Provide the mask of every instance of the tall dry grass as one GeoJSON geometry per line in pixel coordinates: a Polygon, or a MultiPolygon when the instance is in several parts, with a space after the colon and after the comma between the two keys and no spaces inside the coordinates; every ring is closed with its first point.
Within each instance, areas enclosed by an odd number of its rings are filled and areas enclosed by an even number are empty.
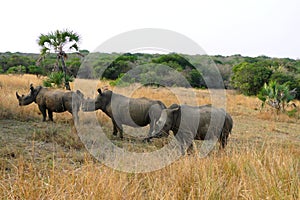
{"type": "Polygon", "coordinates": [[[160,170],[154,172],[139,174],[119,172],[102,165],[94,162],[87,156],[80,167],[75,168],[70,165],[66,164],[67,161],[54,162],[50,164],[28,162],[20,158],[15,166],[12,173],[8,174],[3,174],[0,183],[0,193],[3,199],[299,199],[299,161],[293,155],[289,155],[292,147],[284,148],[278,146],[278,150],[274,152],[274,147],[268,144],[264,144],[259,146],[249,147],[242,149],[235,147],[230,147],[228,152],[217,153],[203,159],[196,156],[186,156],[170,165],[160,170]]]}
{"type": "MultiPolygon", "coordinates": [[[[22,137],[23,132],[19,133],[19,127],[15,127],[15,132],[21,135],[18,141],[8,140],[12,143],[5,143],[0,149],[0,199],[7,199],[300,199],[300,125],[298,119],[290,118],[283,114],[275,118],[266,110],[260,111],[260,102],[254,97],[247,97],[227,90],[226,109],[234,118],[234,128],[225,151],[214,150],[209,156],[201,159],[196,155],[197,150],[193,155],[183,157],[163,169],[152,172],[139,174],[116,171],[98,162],[83,149],[73,149],[73,145],[66,147],[56,138],[65,136],[64,143],[77,131],[72,128],[72,123],[60,123],[71,120],[71,115],[67,113],[54,114],[54,119],[57,123],[51,123],[47,122],[40,125],[41,117],[35,104],[19,108],[15,94],[15,90],[24,95],[28,93],[30,83],[37,85],[41,84],[42,80],[30,75],[18,76],[0,75],[0,120],[11,119],[20,126],[25,124],[27,132],[27,136],[22,137]],[[45,137],[47,133],[53,135],[44,142],[36,140],[38,133],[45,137]],[[19,125],[19,121],[23,122],[19,125]]],[[[126,94],[133,89],[132,97],[139,97],[143,96],[161,100],[167,105],[174,103],[187,103],[191,98],[184,88],[175,88],[181,99],[168,88],[141,87],[136,85],[131,88],[110,88],[121,93],[126,94]]],[[[95,82],[93,87],[83,88],[85,84],[79,85],[90,98],[97,95],[96,88],[110,85],[106,82],[95,82]]],[[[200,104],[206,104],[211,102],[209,93],[205,90],[193,90],[196,95],[196,101],[200,104]]],[[[97,111],[98,119],[111,130],[110,120],[101,111],[97,111]]],[[[151,144],[134,143],[116,140],[120,143],[133,145],[133,148],[148,148],[151,144]]],[[[6,136],[0,133],[1,141],[5,140],[6,136]]],[[[0,131],[8,128],[3,126],[0,131]]],[[[157,139],[154,143],[161,141],[157,139]]]]}

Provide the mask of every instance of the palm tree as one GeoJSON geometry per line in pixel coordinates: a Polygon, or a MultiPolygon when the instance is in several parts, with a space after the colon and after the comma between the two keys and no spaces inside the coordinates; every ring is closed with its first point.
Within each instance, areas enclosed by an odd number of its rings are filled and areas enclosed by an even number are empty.
{"type": "Polygon", "coordinates": [[[262,102],[262,108],[267,102],[267,104],[276,109],[277,113],[278,114],[280,110],[285,111],[285,108],[288,103],[295,98],[296,94],[296,89],[294,89],[290,91],[288,85],[285,84],[281,85],[279,84],[275,81],[270,81],[268,85],[266,82],[258,95],[258,97],[262,102]]]}
{"type": "Polygon", "coordinates": [[[65,60],[67,58],[67,54],[64,50],[74,50],[78,53],[79,49],[78,44],[80,40],[80,36],[75,32],[69,30],[65,30],[61,31],[60,30],[56,30],[56,31],[48,33],[49,34],[41,34],[38,39],[38,45],[41,46],[41,56],[39,60],[43,58],[53,50],[57,55],[57,60],[61,62],[62,68],[64,75],[65,88],[70,91],[70,87],[69,82],[67,79],[65,60]]]}

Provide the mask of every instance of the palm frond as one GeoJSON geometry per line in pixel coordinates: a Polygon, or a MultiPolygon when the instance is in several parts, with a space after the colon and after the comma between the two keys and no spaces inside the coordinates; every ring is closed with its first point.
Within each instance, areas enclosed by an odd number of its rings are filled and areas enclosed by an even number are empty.
{"type": "Polygon", "coordinates": [[[68,48],[70,49],[75,49],[77,52],[79,49],[79,48],[77,44],[78,43],[75,43],[68,48]]]}

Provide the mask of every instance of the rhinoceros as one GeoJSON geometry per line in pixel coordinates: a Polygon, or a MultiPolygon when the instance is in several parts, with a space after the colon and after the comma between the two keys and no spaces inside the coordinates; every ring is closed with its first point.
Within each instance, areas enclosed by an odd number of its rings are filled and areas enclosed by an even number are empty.
{"type": "Polygon", "coordinates": [[[78,120],[78,112],[80,108],[81,102],[84,96],[78,89],[76,92],[70,91],[66,91],[57,89],[53,89],[40,86],[35,87],[35,89],[31,83],[30,88],[30,92],[27,96],[24,95],[20,96],[16,91],[16,96],[19,102],[19,106],[25,106],[35,102],[38,106],[43,116],[43,121],[46,121],[47,116],[46,111],[48,111],[48,116],[50,121],[53,121],[53,112],[61,113],[67,111],[73,115],[75,120],[78,120]]]}
{"type": "Polygon", "coordinates": [[[108,89],[103,91],[99,88],[97,91],[99,93],[95,99],[84,100],[82,104],[82,111],[87,112],[94,111],[99,109],[103,111],[107,116],[111,118],[113,125],[113,135],[117,135],[118,131],[120,138],[123,138],[123,124],[128,126],[135,127],[143,127],[150,124],[150,129],[149,134],[153,131],[153,127],[155,120],[158,120],[160,116],[162,110],[167,107],[160,101],[156,100],[152,100],[144,97],[142,98],[131,98],[115,93],[108,89]]]}
{"type": "Polygon", "coordinates": [[[227,145],[227,141],[228,137],[232,130],[233,125],[233,121],[231,117],[224,109],[216,108],[210,105],[205,105],[196,107],[192,106],[172,104],[169,108],[162,110],[161,116],[157,122],[156,122],[150,137],[146,138],[146,140],[150,140],[152,138],[162,137],[163,136],[168,135],[170,130],[174,133],[175,137],[183,148],[182,151],[184,152],[184,147],[189,147],[189,151],[193,148],[192,140],[207,140],[218,139],[221,149],[227,145]]]}

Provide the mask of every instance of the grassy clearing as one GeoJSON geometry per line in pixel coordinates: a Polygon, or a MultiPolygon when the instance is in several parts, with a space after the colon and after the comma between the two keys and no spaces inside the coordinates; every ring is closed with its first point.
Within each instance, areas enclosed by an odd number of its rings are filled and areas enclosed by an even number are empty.
{"type": "MultiPolygon", "coordinates": [[[[233,91],[227,91],[227,110],[234,118],[234,128],[225,151],[221,152],[215,150],[207,157],[200,159],[197,155],[185,156],[168,166],[160,170],[143,174],[127,173],[114,170],[98,162],[87,152],[77,136],[70,113],[54,114],[55,123],[41,122],[42,118],[35,104],[19,108],[15,94],[16,89],[22,94],[28,94],[30,83],[41,84],[42,79],[38,79],[34,76],[12,76],[0,75],[0,199],[7,199],[300,199],[300,126],[298,117],[291,118],[284,114],[277,116],[265,110],[260,112],[260,101],[253,97],[247,97],[237,94],[233,91]]],[[[101,111],[97,111],[97,116],[112,142],[131,151],[139,152],[152,151],[162,147],[167,139],[157,139],[148,145],[130,135],[126,134],[123,141],[111,136],[112,128],[111,122],[101,111]]],[[[135,97],[144,96],[161,100],[169,105],[180,100],[167,88],[140,87],[131,95],[135,97]]],[[[194,90],[200,104],[211,103],[208,91],[194,90]]],[[[189,97],[182,88],[173,89],[184,97],[180,101],[189,101],[189,97]]],[[[124,88],[117,91],[126,94],[128,88],[124,88]]],[[[107,83],[98,83],[96,88],[107,85],[107,83]]],[[[91,91],[88,96],[92,97],[97,94],[91,91]]],[[[139,130],[131,130],[139,135],[139,130]]],[[[197,142],[198,148],[202,142],[197,142]]]]}

